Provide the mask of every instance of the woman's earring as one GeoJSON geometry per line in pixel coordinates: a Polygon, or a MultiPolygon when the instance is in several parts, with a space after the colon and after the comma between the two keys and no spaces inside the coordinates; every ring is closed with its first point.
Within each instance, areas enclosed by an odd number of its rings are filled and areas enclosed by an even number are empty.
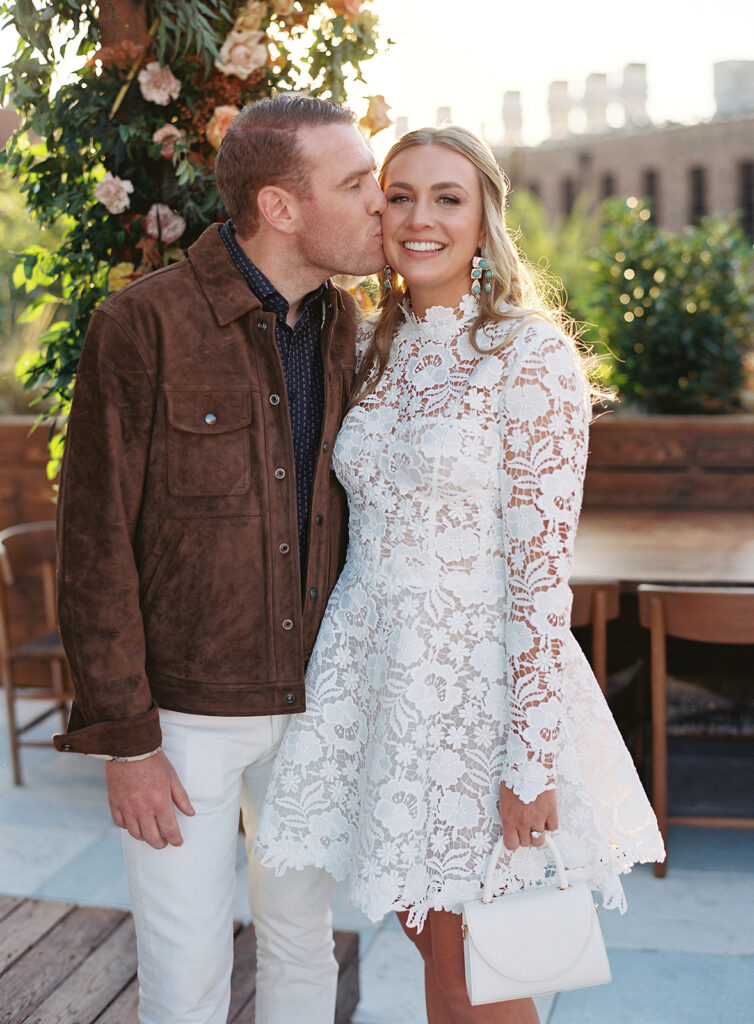
{"type": "Polygon", "coordinates": [[[491,284],[492,272],[489,261],[486,257],[486,247],[482,247],[480,255],[473,257],[471,274],[472,284],[471,291],[474,296],[479,295],[481,291],[482,278],[486,294],[491,291],[491,284]]]}
{"type": "Polygon", "coordinates": [[[391,277],[392,273],[392,269],[389,264],[386,264],[384,268],[383,274],[384,274],[383,280],[383,284],[386,290],[392,290],[392,282],[391,277]]]}

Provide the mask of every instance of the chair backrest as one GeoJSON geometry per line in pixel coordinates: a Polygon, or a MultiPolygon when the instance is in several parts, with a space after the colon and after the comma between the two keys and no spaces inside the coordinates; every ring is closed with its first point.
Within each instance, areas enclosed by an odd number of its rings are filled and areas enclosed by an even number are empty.
{"type": "Polygon", "coordinates": [[[665,634],[677,638],[712,643],[735,644],[754,644],[754,588],[698,587],[670,587],[650,585],[642,585],[638,587],[639,615],[642,626],[652,628],[652,608],[660,612],[665,634]]]}
{"type": "Polygon", "coordinates": [[[56,556],[55,521],[19,524],[0,531],[0,570],[3,582],[7,586],[13,586],[15,577],[34,570],[45,564],[55,564],[56,556]]]}
{"type": "Polygon", "coordinates": [[[578,581],[570,584],[573,595],[573,601],[571,613],[571,626],[575,628],[594,624],[595,600],[604,602],[604,621],[609,621],[618,617],[619,611],[620,588],[618,582],[578,581]]]}

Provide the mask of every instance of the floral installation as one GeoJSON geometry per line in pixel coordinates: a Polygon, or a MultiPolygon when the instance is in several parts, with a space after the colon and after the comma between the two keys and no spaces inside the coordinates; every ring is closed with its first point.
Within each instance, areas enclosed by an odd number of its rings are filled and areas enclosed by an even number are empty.
{"type": "MultiPolygon", "coordinates": [[[[11,102],[21,114],[22,126],[0,154],[0,163],[19,181],[33,215],[45,226],[62,220],[68,225],[62,246],[51,256],[31,251],[20,256],[25,283],[44,281],[47,286],[35,304],[58,303],[59,317],[42,337],[38,356],[25,362],[23,380],[53,399],[51,414],[63,430],[82,342],[93,310],[102,299],[157,268],[184,257],[187,249],[209,224],[225,216],[213,174],[214,157],[233,118],[245,104],[278,91],[303,90],[342,103],[349,77],[362,82],[361,64],[377,52],[377,0],[157,0],[111,0],[111,21],[101,20],[96,0],[35,0],[34,4],[0,0],[0,14],[19,36],[16,54],[0,75],[0,102],[11,102]],[[81,68],[62,83],[55,78],[56,65],[74,51],[81,56],[81,68]]],[[[361,127],[367,136],[389,123],[384,97],[373,97],[361,127]]]]}

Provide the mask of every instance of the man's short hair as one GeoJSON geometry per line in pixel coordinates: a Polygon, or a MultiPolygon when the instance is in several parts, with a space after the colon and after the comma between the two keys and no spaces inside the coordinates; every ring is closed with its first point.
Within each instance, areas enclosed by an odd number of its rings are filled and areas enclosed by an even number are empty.
{"type": "Polygon", "coordinates": [[[216,160],[215,169],[217,184],[227,211],[240,235],[253,236],[259,225],[257,194],[264,186],[279,185],[304,196],[308,194],[309,169],[297,135],[298,127],[316,127],[331,124],[354,125],[355,117],[352,111],[329,101],[299,94],[281,94],[260,100],[245,107],[234,119],[221,144],[216,160]]]}

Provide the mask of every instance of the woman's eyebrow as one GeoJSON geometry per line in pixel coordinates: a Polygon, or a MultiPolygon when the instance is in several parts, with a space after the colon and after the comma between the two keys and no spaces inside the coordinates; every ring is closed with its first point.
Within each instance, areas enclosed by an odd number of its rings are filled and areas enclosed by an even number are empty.
{"type": "MultiPolygon", "coordinates": [[[[431,190],[436,191],[452,188],[456,188],[468,193],[465,187],[461,183],[450,181],[433,184],[430,187],[431,190]]],[[[400,188],[406,190],[413,191],[413,186],[408,183],[397,181],[392,181],[385,187],[389,188],[400,188]]]]}

